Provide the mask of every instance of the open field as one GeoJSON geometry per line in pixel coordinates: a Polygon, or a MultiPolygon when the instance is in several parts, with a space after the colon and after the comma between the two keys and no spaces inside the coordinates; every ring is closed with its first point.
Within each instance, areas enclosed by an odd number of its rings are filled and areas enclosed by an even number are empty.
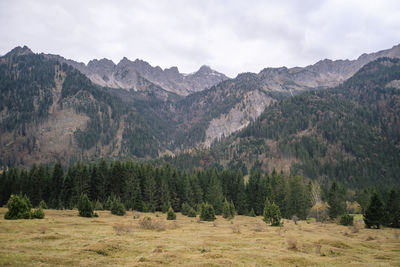
{"type": "Polygon", "coordinates": [[[99,211],[99,218],[82,218],[77,216],[77,211],[45,210],[46,216],[44,220],[22,220],[8,221],[3,219],[6,208],[0,208],[0,266],[40,265],[44,266],[65,265],[97,266],[105,265],[154,266],[162,265],[207,266],[400,266],[400,229],[390,229],[376,230],[364,229],[360,221],[354,229],[330,223],[326,224],[301,221],[296,225],[291,221],[284,220],[284,227],[269,227],[258,218],[239,216],[230,221],[226,220],[219,216],[215,222],[197,222],[197,218],[190,218],[177,214],[177,221],[166,221],[166,214],[141,214],[140,219],[133,219],[133,213],[129,212],[122,217],[112,215],[107,211],[99,211]],[[161,220],[161,227],[165,225],[165,230],[146,230],[139,227],[139,221],[145,216],[151,216],[153,221],[161,220]]]}

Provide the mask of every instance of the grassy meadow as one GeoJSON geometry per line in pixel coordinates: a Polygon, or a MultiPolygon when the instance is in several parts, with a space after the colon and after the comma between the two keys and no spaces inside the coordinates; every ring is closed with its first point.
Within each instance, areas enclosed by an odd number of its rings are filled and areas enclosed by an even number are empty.
{"type": "Polygon", "coordinates": [[[101,266],[105,265],[152,266],[277,266],[400,266],[400,229],[385,228],[380,230],[364,229],[362,221],[356,221],[355,227],[347,227],[334,224],[300,221],[296,224],[285,219],[283,227],[269,227],[258,217],[237,216],[230,221],[218,216],[215,222],[198,222],[197,218],[189,218],[177,213],[177,221],[167,221],[164,213],[141,213],[139,218],[134,219],[133,213],[129,212],[123,217],[111,215],[109,211],[99,211],[99,218],[84,218],[77,216],[78,211],[62,210],[45,210],[46,216],[43,220],[3,220],[6,208],[0,208],[0,266],[40,265],[45,266],[101,266]],[[156,229],[148,230],[139,225],[144,216],[150,216],[156,224],[156,229]]]}

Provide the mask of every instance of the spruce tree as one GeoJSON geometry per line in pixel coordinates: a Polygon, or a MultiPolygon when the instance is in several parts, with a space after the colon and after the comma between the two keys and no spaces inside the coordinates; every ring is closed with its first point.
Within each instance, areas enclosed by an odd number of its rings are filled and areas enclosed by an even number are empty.
{"type": "Polygon", "coordinates": [[[279,207],[274,203],[270,206],[271,225],[272,226],[280,226],[281,224],[281,215],[279,207]]]}
{"type": "Polygon", "coordinates": [[[346,210],[345,196],[344,189],[339,186],[336,182],[333,182],[330,189],[328,193],[329,214],[329,218],[333,219],[337,218],[340,215],[344,214],[346,210]]]}
{"type": "Polygon", "coordinates": [[[167,213],[167,220],[176,220],[176,215],[174,211],[171,206],[170,206],[167,213]]]}
{"type": "Polygon", "coordinates": [[[9,210],[5,213],[4,218],[8,220],[21,219],[27,219],[31,218],[31,208],[24,198],[19,195],[11,195],[11,196],[7,204],[9,210]]]}
{"type": "Polygon", "coordinates": [[[219,215],[222,213],[222,209],[224,197],[222,191],[222,187],[218,177],[217,176],[216,171],[213,171],[211,178],[210,183],[208,187],[206,198],[207,202],[214,207],[215,211],[215,214],[219,215]]]}
{"type": "Polygon", "coordinates": [[[370,203],[367,209],[364,214],[364,221],[367,228],[375,228],[379,229],[381,224],[383,223],[384,215],[384,208],[382,202],[376,193],[374,193],[371,198],[370,203]]]}
{"type": "Polygon", "coordinates": [[[114,198],[111,204],[110,210],[112,215],[113,214],[116,215],[121,216],[125,215],[126,211],[124,204],[121,201],[119,197],[118,198],[114,198]]]}
{"type": "Polygon", "coordinates": [[[79,216],[84,217],[93,217],[94,215],[94,208],[92,202],[91,202],[86,194],[82,194],[78,202],[78,206],[79,216]]]}
{"type": "Polygon", "coordinates": [[[385,211],[386,225],[390,227],[396,228],[400,228],[400,197],[398,193],[393,189],[389,192],[389,197],[386,204],[385,211]]]}
{"type": "Polygon", "coordinates": [[[232,217],[230,206],[229,202],[225,199],[223,206],[223,208],[222,212],[223,218],[227,219],[231,219],[232,217]]]}
{"type": "Polygon", "coordinates": [[[268,198],[268,196],[265,200],[263,215],[263,221],[267,223],[271,223],[272,216],[271,213],[271,204],[268,198]]]}
{"type": "Polygon", "coordinates": [[[207,203],[203,203],[201,206],[200,219],[204,221],[214,221],[216,219],[215,214],[215,213],[214,209],[212,205],[207,203]]]}

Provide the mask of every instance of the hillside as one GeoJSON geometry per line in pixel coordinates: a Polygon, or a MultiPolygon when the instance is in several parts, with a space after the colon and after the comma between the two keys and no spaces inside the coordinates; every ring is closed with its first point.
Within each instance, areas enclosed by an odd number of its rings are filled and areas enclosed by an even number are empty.
{"type": "Polygon", "coordinates": [[[233,168],[242,168],[245,173],[252,165],[265,171],[270,171],[274,168],[320,180],[336,179],[350,186],[399,183],[400,159],[400,91],[399,87],[400,73],[400,59],[381,58],[364,66],[358,73],[341,85],[332,89],[307,92],[276,102],[265,110],[256,121],[238,133],[215,144],[210,151],[201,151],[190,154],[185,154],[169,160],[179,166],[205,166],[219,164],[233,168]]]}

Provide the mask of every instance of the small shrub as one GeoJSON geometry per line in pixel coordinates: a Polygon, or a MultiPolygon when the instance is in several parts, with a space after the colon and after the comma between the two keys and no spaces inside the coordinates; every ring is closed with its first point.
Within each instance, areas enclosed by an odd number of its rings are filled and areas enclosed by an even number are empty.
{"type": "Polygon", "coordinates": [[[262,232],[263,230],[263,226],[259,223],[257,223],[254,229],[255,232],[262,232]]]}
{"type": "Polygon", "coordinates": [[[353,226],[349,226],[349,230],[353,233],[358,233],[359,231],[358,227],[354,225],[353,226]]]}
{"type": "Polygon", "coordinates": [[[249,214],[250,217],[256,217],[256,215],[254,209],[252,208],[249,214]]]}
{"type": "Polygon", "coordinates": [[[103,210],[103,206],[101,202],[98,200],[97,199],[94,206],[94,210],[103,210]]]}
{"type": "Polygon", "coordinates": [[[26,198],[19,195],[11,195],[9,200],[7,204],[9,210],[5,213],[4,218],[9,220],[12,219],[30,219],[31,215],[31,207],[29,206],[30,202],[28,204],[26,198]]]}
{"type": "Polygon", "coordinates": [[[92,202],[91,202],[86,194],[82,194],[78,202],[78,206],[79,216],[84,217],[93,217],[94,215],[94,208],[92,202]]]}
{"type": "Polygon", "coordinates": [[[47,230],[47,227],[43,226],[42,225],[39,229],[39,231],[41,234],[45,234],[47,230]]]}
{"type": "Polygon", "coordinates": [[[288,249],[295,250],[297,249],[297,239],[293,237],[288,237],[287,241],[288,247],[288,249]]]}
{"type": "Polygon", "coordinates": [[[47,205],[44,200],[41,200],[39,204],[39,208],[44,209],[48,209],[47,205]]]}
{"type": "Polygon", "coordinates": [[[45,217],[45,213],[44,213],[42,208],[37,208],[39,209],[34,210],[31,215],[31,218],[34,219],[43,219],[45,217]]]}
{"type": "Polygon", "coordinates": [[[213,206],[207,203],[203,203],[202,208],[201,206],[201,211],[200,216],[201,220],[206,221],[214,221],[216,219],[215,214],[215,212],[213,206]]]}
{"type": "Polygon", "coordinates": [[[183,216],[184,215],[187,216],[190,210],[193,209],[189,204],[185,203],[183,203],[181,208],[181,212],[183,216]]]}
{"type": "Polygon", "coordinates": [[[124,216],[126,212],[125,206],[124,205],[120,200],[119,198],[114,198],[111,205],[111,214],[113,214],[119,216],[124,216]]]}
{"type": "Polygon", "coordinates": [[[222,214],[224,219],[230,219],[234,218],[235,214],[235,210],[233,202],[229,202],[225,199],[223,206],[222,214]]]}
{"type": "Polygon", "coordinates": [[[231,227],[232,228],[232,232],[235,233],[241,233],[240,225],[238,224],[236,224],[231,227]]]}
{"type": "Polygon", "coordinates": [[[143,229],[152,230],[158,230],[160,231],[165,230],[165,226],[162,222],[158,221],[153,221],[151,217],[147,217],[147,216],[139,220],[139,227],[143,229]]]}
{"type": "Polygon", "coordinates": [[[292,216],[292,220],[297,226],[297,223],[299,219],[296,215],[294,215],[292,216]]]}
{"type": "Polygon", "coordinates": [[[192,207],[188,212],[187,216],[190,217],[196,217],[197,216],[196,212],[192,207]]]}
{"type": "Polygon", "coordinates": [[[133,232],[133,225],[131,224],[125,224],[127,225],[121,224],[115,224],[114,226],[113,224],[113,229],[118,235],[123,234],[129,234],[133,232]]]}
{"type": "Polygon", "coordinates": [[[176,220],[176,215],[173,209],[171,208],[173,207],[169,207],[167,215],[167,220],[176,220]]]}
{"type": "Polygon", "coordinates": [[[139,212],[133,212],[133,219],[139,219],[141,215],[139,212]]]}
{"type": "Polygon", "coordinates": [[[354,216],[348,215],[350,214],[344,214],[346,215],[342,215],[340,218],[339,224],[341,225],[348,226],[352,226],[354,223],[354,216]]]}

